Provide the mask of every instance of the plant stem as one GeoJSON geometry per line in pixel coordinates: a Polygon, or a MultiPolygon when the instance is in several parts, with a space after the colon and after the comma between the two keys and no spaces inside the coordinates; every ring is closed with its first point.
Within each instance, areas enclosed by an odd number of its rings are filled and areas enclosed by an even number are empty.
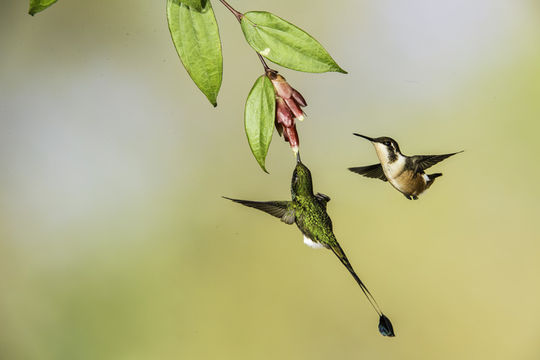
{"type": "Polygon", "coordinates": [[[243,16],[244,15],[233,8],[233,7],[224,0],[220,0],[221,3],[234,14],[238,21],[240,22],[243,16]]]}
{"type": "Polygon", "coordinates": [[[257,54],[264,68],[265,72],[269,71],[270,70],[271,70],[267,64],[264,58],[258,53],[257,54]]]}
{"type": "MultiPolygon", "coordinates": [[[[244,15],[236,10],[229,4],[224,0],[220,0],[220,1],[228,10],[232,12],[240,23],[244,15]]],[[[269,71],[275,71],[271,69],[270,69],[265,60],[258,52],[257,54],[264,68],[265,72],[265,73],[269,71]]]]}

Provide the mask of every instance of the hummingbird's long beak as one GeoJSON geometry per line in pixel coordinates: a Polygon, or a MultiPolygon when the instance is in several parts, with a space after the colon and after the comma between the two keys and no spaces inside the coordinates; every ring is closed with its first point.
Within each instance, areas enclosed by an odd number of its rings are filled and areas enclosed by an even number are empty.
{"type": "Polygon", "coordinates": [[[296,154],[297,163],[301,163],[301,160],[299,150],[296,154]]]}
{"type": "Polygon", "coordinates": [[[356,133],[352,133],[355,135],[366,139],[372,142],[374,141],[374,139],[364,135],[356,133]]]}

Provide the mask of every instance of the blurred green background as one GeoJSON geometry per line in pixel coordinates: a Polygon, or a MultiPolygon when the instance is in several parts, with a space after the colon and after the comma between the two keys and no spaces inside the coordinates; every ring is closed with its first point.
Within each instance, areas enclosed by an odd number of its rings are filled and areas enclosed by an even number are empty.
{"type": "Polygon", "coordinates": [[[489,0],[438,2],[428,0],[398,1],[232,1],[239,10],[269,10],[293,22],[315,36],[350,75],[298,73],[275,66],[306,97],[308,118],[299,127],[303,160],[313,173],[315,190],[332,196],[329,209],[337,236],[356,269],[395,324],[397,338],[383,338],[376,330],[377,318],[353,280],[330,252],[307,249],[298,230],[262,213],[222,200],[221,195],[254,200],[287,200],[294,159],[287,145],[275,135],[267,162],[270,176],[262,172],[250,153],[243,130],[243,102],[256,77],[263,73],[259,62],[244,40],[235,18],[214,0],[224,51],[224,81],[215,110],[191,82],[172,46],[165,18],[165,2],[61,1],[33,18],[28,15],[26,1],[2,1],[0,15],[0,359],[46,359],[478,359],[539,359],[540,351],[539,121],[540,117],[540,6],[538,1],[489,0]],[[386,184],[350,173],[345,168],[377,162],[371,144],[353,136],[352,132],[396,138],[406,155],[466,151],[432,168],[445,174],[419,201],[409,201],[386,184]]]}

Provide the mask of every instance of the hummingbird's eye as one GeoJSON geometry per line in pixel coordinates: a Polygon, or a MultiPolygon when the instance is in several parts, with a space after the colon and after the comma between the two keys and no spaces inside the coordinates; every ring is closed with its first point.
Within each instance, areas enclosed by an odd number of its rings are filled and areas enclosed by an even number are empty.
{"type": "Polygon", "coordinates": [[[391,142],[389,141],[385,141],[384,144],[385,145],[390,147],[391,146],[391,142]]]}

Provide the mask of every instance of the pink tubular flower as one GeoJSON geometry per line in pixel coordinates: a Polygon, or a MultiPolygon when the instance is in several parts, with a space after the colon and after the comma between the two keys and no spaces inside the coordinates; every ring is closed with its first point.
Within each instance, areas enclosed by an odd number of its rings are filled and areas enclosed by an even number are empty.
{"type": "Polygon", "coordinates": [[[276,96],[276,104],[275,125],[280,137],[283,133],[284,140],[288,142],[295,153],[298,152],[299,141],[298,134],[296,129],[295,120],[303,121],[305,117],[305,114],[300,107],[305,107],[307,104],[302,95],[288,84],[284,77],[278,74],[277,71],[269,69],[266,74],[273,84],[276,96]]]}
{"type": "Polygon", "coordinates": [[[294,153],[298,152],[299,143],[298,134],[296,129],[296,125],[291,126],[293,127],[287,127],[283,129],[283,133],[285,141],[288,141],[294,153]]]}

